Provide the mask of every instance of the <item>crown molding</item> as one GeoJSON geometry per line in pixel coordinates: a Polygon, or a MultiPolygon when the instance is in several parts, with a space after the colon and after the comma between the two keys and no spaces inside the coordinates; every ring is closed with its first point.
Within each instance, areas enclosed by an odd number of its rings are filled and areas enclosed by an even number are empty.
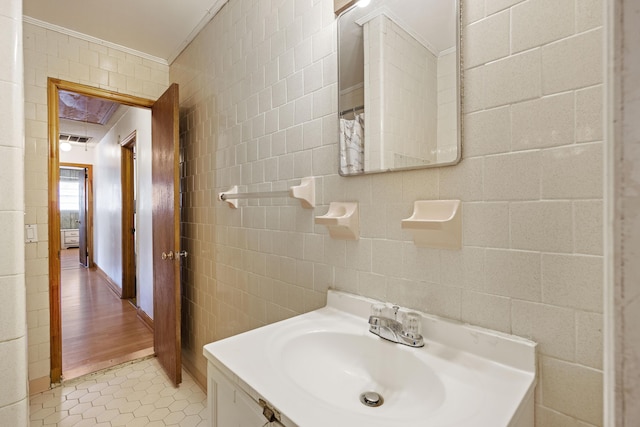
{"type": "Polygon", "coordinates": [[[63,27],[23,15],[23,22],[70,36],[89,42],[97,44],[116,50],[143,58],[160,64],[168,66],[169,62],[165,59],[161,58],[133,49],[107,41],[82,33],[63,27]]]}
{"type": "Polygon", "coordinates": [[[229,0],[213,0],[212,6],[205,12],[205,14],[200,21],[183,42],[181,43],[167,60],[168,64],[172,64],[175,60],[182,52],[195,38],[200,32],[215,16],[220,10],[229,0]]]}

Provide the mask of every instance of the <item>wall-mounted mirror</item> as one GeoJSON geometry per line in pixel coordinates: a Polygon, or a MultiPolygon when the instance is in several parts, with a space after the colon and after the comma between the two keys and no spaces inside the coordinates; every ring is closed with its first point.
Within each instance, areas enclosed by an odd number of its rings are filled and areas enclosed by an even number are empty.
{"type": "Polygon", "coordinates": [[[338,21],[340,174],[344,176],[408,169],[422,168],[457,164],[461,159],[460,44],[460,11],[458,0],[362,0],[339,15],[338,21]]]}

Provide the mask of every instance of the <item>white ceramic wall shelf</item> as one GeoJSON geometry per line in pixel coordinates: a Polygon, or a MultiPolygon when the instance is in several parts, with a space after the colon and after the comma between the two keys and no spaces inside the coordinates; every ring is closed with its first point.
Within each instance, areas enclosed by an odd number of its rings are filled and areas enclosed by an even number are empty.
{"type": "Polygon", "coordinates": [[[411,231],[413,235],[414,243],[420,247],[427,247],[445,249],[459,249],[462,245],[462,227],[461,204],[460,200],[433,200],[431,201],[415,201],[413,215],[409,218],[402,220],[402,228],[411,231]]]}
{"type": "Polygon", "coordinates": [[[301,179],[301,183],[297,186],[293,186],[288,190],[281,191],[263,192],[238,193],[238,186],[233,186],[228,190],[218,194],[218,199],[222,201],[227,202],[230,207],[237,208],[238,204],[237,199],[264,198],[289,197],[299,199],[303,208],[311,209],[315,207],[315,177],[306,177],[301,179]]]}
{"type": "Polygon", "coordinates": [[[359,237],[359,211],[357,202],[331,202],[327,214],[315,217],[315,224],[326,225],[332,238],[344,240],[357,240],[359,237]]]}

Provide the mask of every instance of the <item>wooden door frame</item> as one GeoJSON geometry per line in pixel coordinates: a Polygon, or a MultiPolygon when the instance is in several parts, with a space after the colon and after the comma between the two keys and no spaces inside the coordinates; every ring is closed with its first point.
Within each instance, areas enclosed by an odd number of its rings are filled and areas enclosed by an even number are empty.
{"type": "Polygon", "coordinates": [[[121,148],[121,177],[122,199],[122,291],[121,298],[128,299],[136,297],[136,262],[135,258],[136,254],[134,241],[131,237],[134,232],[136,225],[134,221],[135,205],[134,182],[134,155],[133,148],[136,144],[137,132],[135,129],[130,135],[120,142],[121,148]]]}
{"type": "Polygon", "coordinates": [[[61,162],[58,168],[63,168],[67,167],[72,168],[81,168],[85,169],[87,174],[86,181],[87,194],[85,195],[86,199],[86,230],[87,262],[87,268],[91,268],[93,265],[93,166],[89,164],[73,163],[61,162]]]}
{"type": "Polygon", "coordinates": [[[61,246],[60,233],[59,192],[58,186],[60,161],[59,154],[59,91],[64,90],[88,96],[114,101],[124,105],[150,109],[156,101],[62,80],[49,77],[47,91],[49,141],[48,184],[48,216],[49,224],[48,228],[49,246],[49,289],[50,329],[51,383],[60,383],[62,376],[62,333],[61,310],[61,291],[60,287],[61,277],[60,252],[61,246]]]}

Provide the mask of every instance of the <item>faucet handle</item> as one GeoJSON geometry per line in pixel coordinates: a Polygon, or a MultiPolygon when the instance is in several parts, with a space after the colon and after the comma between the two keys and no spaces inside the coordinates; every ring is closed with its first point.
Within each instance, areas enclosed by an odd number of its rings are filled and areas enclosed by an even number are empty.
{"type": "Polygon", "coordinates": [[[414,312],[410,312],[405,314],[403,324],[403,330],[404,334],[412,338],[421,337],[421,318],[419,314],[414,312]]]}
{"type": "Polygon", "coordinates": [[[371,306],[371,316],[382,317],[386,308],[386,305],[382,303],[376,303],[371,306]]]}
{"type": "Polygon", "coordinates": [[[369,330],[375,334],[379,334],[380,324],[380,320],[383,316],[386,309],[386,304],[378,303],[371,306],[371,314],[369,318],[369,330]]]}
{"type": "Polygon", "coordinates": [[[392,308],[394,316],[394,320],[398,321],[398,314],[400,307],[396,305],[394,305],[390,308],[392,308]]]}

